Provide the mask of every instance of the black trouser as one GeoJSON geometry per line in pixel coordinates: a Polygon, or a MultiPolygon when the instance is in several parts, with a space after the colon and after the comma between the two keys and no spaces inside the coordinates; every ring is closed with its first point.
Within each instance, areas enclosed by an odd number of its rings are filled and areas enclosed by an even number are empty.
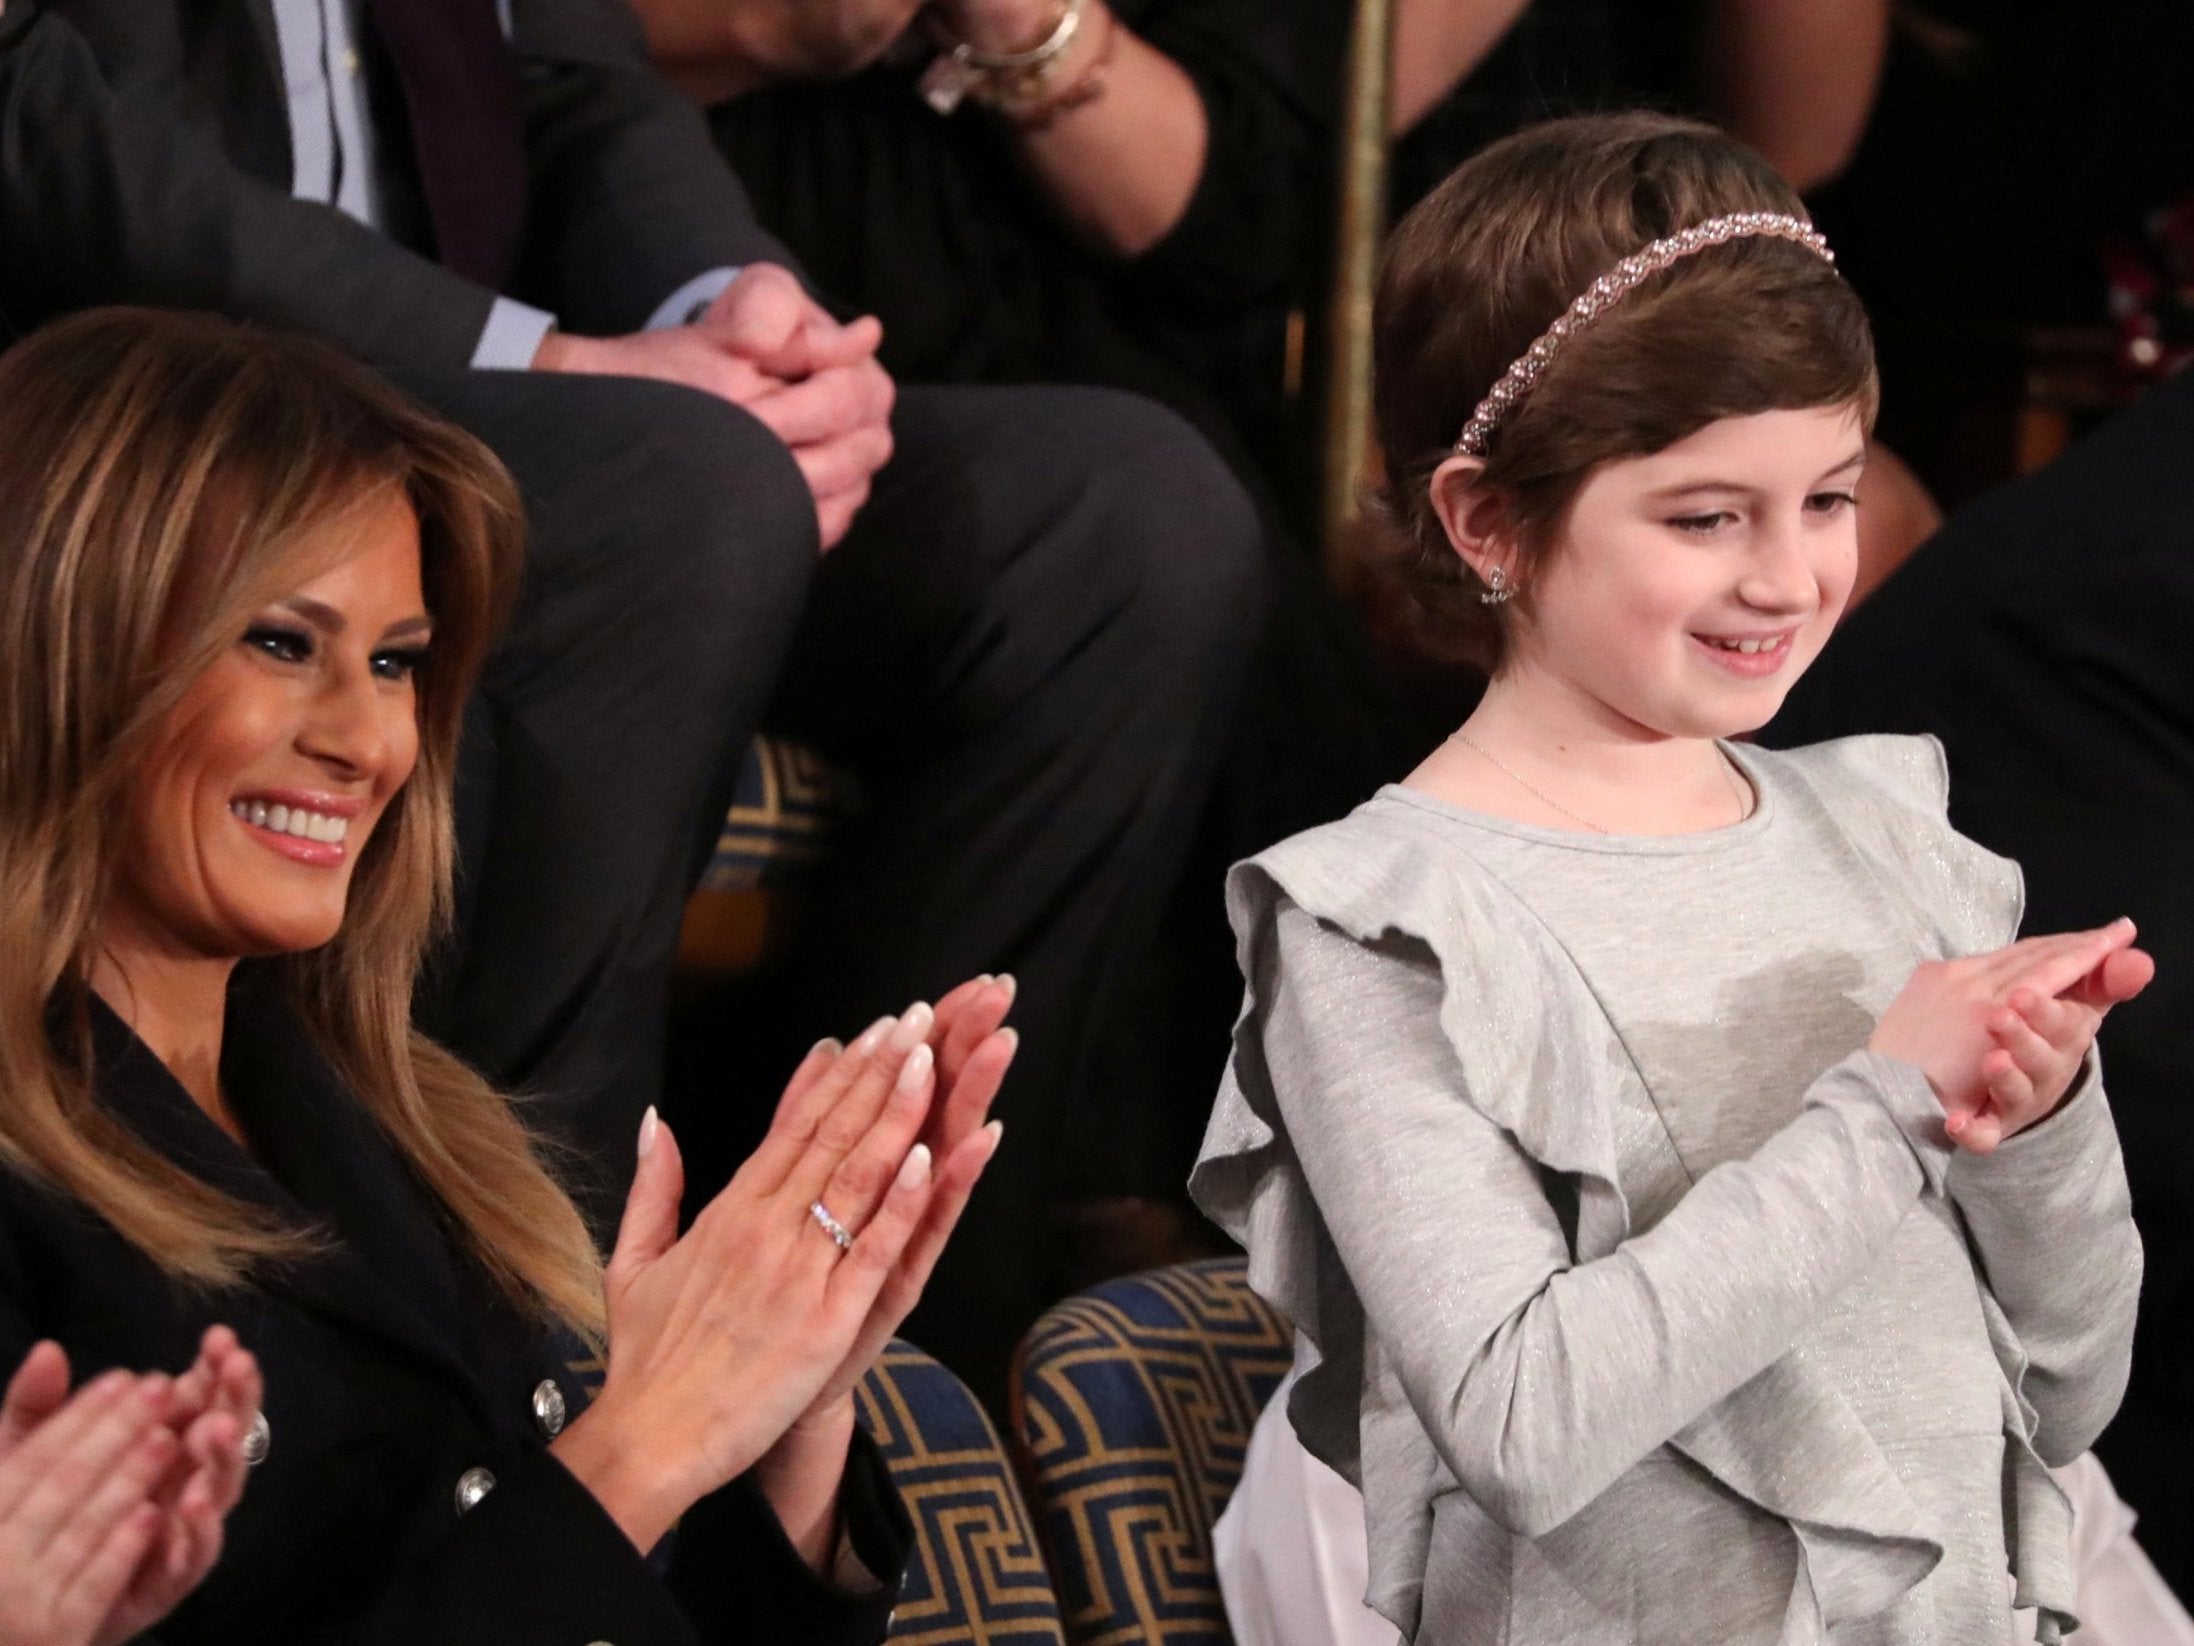
{"type": "Polygon", "coordinates": [[[660,1092],[665,996],[683,906],[721,827],[744,748],[776,687],[816,564],[816,520],[798,469],[781,443],[746,413],[688,389],[633,380],[499,373],[402,376],[403,386],[486,441],[513,472],[524,496],[529,538],[521,600],[468,709],[458,794],[460,874],[455,938],[423,988],[418,1011],[424,1026],[530,1105],[530,1114],[581,1151],[574,1179],[609,1226],[630,1173],[639,1116],[660,1092]]]}
{"type": "Polygon", "coordinates": [[[862,775],[870,805],[822,873],[773,1043],[743,1046],[773,1090],[797,1044],[860,1026],[983,970],[1016,974],[1022,1051],[999,1107],[1010,1135],[936,1281],[923,1317],[993,1368],[1040,1302],[1037,1235],[1052,1191],[1103,1192],[1130,1170],[1153,1124],[1142,1093],[1096,1090],[1089,1076],[1106,1035],[1134,1032],[1112,1009],[1149,946],[1204,803],[1264,599],[1255,520],[1235,481],[1180,419],[1148,403],[1098,389],[908,388],[893,419],[897,451],[851,535],[818,564],[805,485],[782,448],[745,415],[683,390],[632,382],[476,374],[409,385],[495,446],[521,480],[534,536],[525,594],[469,723],[459,823],[467,873],[455,956],[422,1002],[424,1019],[500,1081],[531,1093],[615,1193],[629,1176],[635,1126],[660,1087],[664,995],[683,900],[717,832],[744,744],[764,722],[808,740],[862,775]]]}

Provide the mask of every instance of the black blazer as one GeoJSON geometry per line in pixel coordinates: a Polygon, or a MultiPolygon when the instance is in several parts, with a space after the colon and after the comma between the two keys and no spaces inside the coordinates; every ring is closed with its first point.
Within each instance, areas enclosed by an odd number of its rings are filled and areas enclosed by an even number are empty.
{"type": "MultiPolygon", "coordinates": [[[[376,364],[463,367],[472,358],[495,295],[329,207],[295,201],[286,109],[270,0],[9,0],[0,22],[0,340],[71,310],[118,301],[208,309],[317,334],[376,364]]],[[[682,282],[713,267],[792,259],[756,222],[743,191],[714,149],[698,110],[651,69],[638,25],[621,0],[514,0],[511,17],[529,181],[525,234],[512,293],[555,311],[570,330],[608,335],[636,330],[682,282]]],[[[375,98],[376,127],[400,139],[404,126],[400,95],[375,98]]]]}
{"type": "Polygon", "coordinates": [[[229,1522],[225,1555],[204,1584],[153,1636],[165,1646],[487,1646],[687,1646],[728,1641],[850,1646],[882,1639],[912,1533],[872,1444],[858,1436],[843,1497],[854,1549],[885,1586],[875,1596],[848,1596],[808,1571],[756,1489],[738,1481],[690,1510],[668,1550],[644,1561],[589,1493],[547,1452],[541,1407],[579,1410],[586,1394],[569,1367],[578,1346],[526,1321],[446,1235],[436,1206],[248,965],[232,993],[222,1079],[256,1152],[249,1155],[207,1118],[117,1017],[94,1003],[96,1097],[152,1146],[220,1188],[326,1230],[331,1253],[241,1294],[209,1295],[179,1287],[81,1207],[0,1169],[0,1367],[10,1371],[38,1338],[60,1340],[79,1379],[114,1366],[181,1371],[207,1325],[230,1323],[264,1369],[269,1444],[229,1522]],[[458,1482],[479,1469],[495,1482],[474,1508],[459,1510],[458,1482]]]}

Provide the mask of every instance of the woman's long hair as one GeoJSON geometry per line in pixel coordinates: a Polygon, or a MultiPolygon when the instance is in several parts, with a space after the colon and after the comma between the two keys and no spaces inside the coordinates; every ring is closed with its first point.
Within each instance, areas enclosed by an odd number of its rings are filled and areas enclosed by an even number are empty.
{"type": "Polygon", "coordinates": [[[127,788],[174,705],[265,604],[325,571],[302,547],[339,514],[392,488],[408,499],[420,523],[424,588],[436,635],[417,676],[418,763],[359,855],[340,932],[325,947],[272,960],[308,1032],[518,1305],[598,1339],[604,1317],[598,1260],[582,1221],[505,1099],[410,1025],[414,979],[451,912],[454,769],[464,700],[516,589],[522,541],[521,510],[512,480],[480,442],[419,408],[362,368],[322,345],[201,315],[118,309],[85,313],[41,331],[0,358],[0,1159],[83,1203],[174,1277],[219,1288],[245,1282],[257,1265],[309,1256],[317,1238],[215,1190],[150,1149],[93,1100],[87,1000],[100,919],[116,879],[117,829],[127,788]]]}

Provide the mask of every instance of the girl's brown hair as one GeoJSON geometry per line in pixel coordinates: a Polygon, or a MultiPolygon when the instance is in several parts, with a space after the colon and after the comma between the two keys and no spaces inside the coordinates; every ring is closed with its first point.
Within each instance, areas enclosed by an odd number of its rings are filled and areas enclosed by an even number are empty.
{"type": "Polygon", "coordinates": [[[407,498],[420,523],[424,588],[436,636],[417,674],[418,764],[359,855],[340,932],[326,947],[270,961],[308,1030],[499,1283],[526,1310],[598,1337],[604,1317],[598,1260],[582,1221],[504,1098],[410,1026],[414,978],[449,913],[454,858],[452,796],[463,701],[516,590],[523,522],[513,482],[487,449],[327,347],[201,315],[116,309],[84,313],[39,332],[0,358],[0,1160],[74,1197],[177,1278],[216,1287],[243,1283],[258,1264],[308,1255],[314,1232],[281,1226],[163,1159],[93,1100],[87,981],[110,887],[123,793],[171,709],[264,604],[319,573],[300,547],[338,514],[392,488],[407,498]]]}
{"type": "MultiPolygon", "coordinates": [[[[1436,187],[1396,228],[1386,255],[1375,307],[1375,403],[1385,464],[1384,504],[1402,534],[1396,567],[1437,645],[1492,671],[1505,657],[1507,609],[1481,602],[1482,585],[1450,544],[1429,497],[1429,482],[1485,393],[1594,280],[1649,243],[1711,218],[1754,210],[1806,216],[1797,195],[1756,153],[1705,123],[1634,112],[1548,121],[1489,146],[1436,187]]],[[[1774,410],[1854,404],[1870,427],[1878,396],[1870,328],[1855,292],[1810,249],[1759,236],[1706,249],[1655,275],[1565,342],[1544,375],[1493,431],[1479,487],[1499,505],[1528,602],[1529,571],[1554,542],[1572,500],[1598,464],[1660,451],[1719,419],[1774,410]]]]}

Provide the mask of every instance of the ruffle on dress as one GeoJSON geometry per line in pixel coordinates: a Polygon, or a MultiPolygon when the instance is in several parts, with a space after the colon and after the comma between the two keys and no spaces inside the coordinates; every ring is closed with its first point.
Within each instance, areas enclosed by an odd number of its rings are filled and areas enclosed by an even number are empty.
{"type": "MultiPolygon", "coordinates": [[[[1573,1252],[1580,1265],[1605,1257],[1679,1200],[1689,1184],[1645,1089],[1609,1024],[1604,1037],[1577,1034],[1575,1025],[1607,1021],[1573,962],[1525,904],[1401,805],[1373,800],[1342,821],[1297,836],[1234,868],[1227,895],[1243,976],[1251,979],[1283,898],[1366,944],[1403,936],[1429,948],[1442,974],[1441,1026],[1464,1072],[1464,1099],[1576,1192],[1573,1252]]],[[[1301,1329],[1318,1353],[1294,1389],[1288,1413],[1306,1448],[1363,1490],[1370,1558],[1369,1604],[1416,1640],[1437,1499],[1465,1495],[1388,1369],[1366,1362],[1367,1319],[1293,1152],[1258,1042],[1259,1002],[1247,997],[1191,1189],[1200,1207],[1248,1249],[1250,1284],[1301,1329]]],[[[1780,1646],[1822,1646],[1837,1624],[1881,1611],[1929,1574],[1943,1554],[1885,1456],[1841,1392],[1798,1357],[1785,1355],[1672,1437],[1670,1443],[1733,1492],[1790,1525],[1801,1553],[1780,1646]]],[[[1955,834],[1946,823],[1947,769],[1933,738],[1861,737],[1781,755],[1746,750],[1745,760],[1804,784],[1843,826],[1925,951],[1950,956],[1997,948],[2013,937],[2024,905],[2018,868],[1955,834]]],[[[2035,1416],[2021,1389],[2027,1363],[2008,1322],[1983,1290],[1992,1344],[2004,1379],[2007,1543],[2020,1606],[2039,1608],[2044,1646],[2073,1626],[2069,1506],[2031,1446],[2035,1416]]],[[[1474,1506],[1473,1541],[1511,1536],[1474,1506]]]]}

